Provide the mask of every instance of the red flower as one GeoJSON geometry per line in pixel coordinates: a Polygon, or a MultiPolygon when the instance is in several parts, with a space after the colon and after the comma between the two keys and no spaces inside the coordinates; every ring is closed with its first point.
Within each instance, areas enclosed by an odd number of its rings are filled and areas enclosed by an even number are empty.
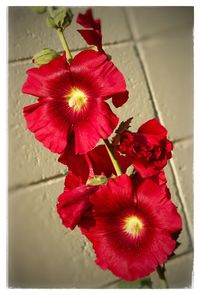
{"type": "Polygon", "coordinates": [[[182,225],[181,218],[172,202],[166,197],[159,185],[149,179],[145,179],[138,185],[136,180],[131,178],[126,175],[122,175],[102,186],[98,190],[94,195],[91,195],[90,200],[93,205],[94,213],[88,218],[83,219],[81,226],[82,231],[93,244],[94,249],[96,253],[96,262],[101,268],[111,270],[116,276],[129,281],[144,277],[155,271],[158,265],[165,263],[169,255],[171,255],[176,247],[176,243],[174,235],[180,232],[182,225]]]}
{"type": "Polygon", "coordinates": [[[40,141],[53,152],[62,153],[66,147],[73,130],[75,138],[75,153],[85,153],[94,148],[100,138],[107,138],[112,132],[118,123],[118,119],[112,112],[105,100],[112,97],[113,104],[117,107],[121,106],[128,98],[128,93],[126,90],[126,84],[123,76],[115,66],[109,61],[105,55],[92,50],[85,50],[77,55],[69,65],[66,61],[65,54],[55,59],[49,63],[38,68],[34,68],[27,71],[28,77],[22,89],[23,93],[27,93],[39,97],[38,102],[24,108],[24,115],[27,122],[27,127],[34,133],[36,138],[40,141]]]}
{"type": "Polygon", "coordinates": [[[137,133],[133,133],[126,131],[122,134],[120,140],[119,151],[124,154],[131,158],[134,167],[139,174],[143,177],[150,177],[153,175],[158,174],[163,167],[167,164],[167,160],[171,158],[172,156],[171,152],[173,148],[173,144],[167,139],[167,130],[161,125],[157,119],[152,119],[143,124],[138,130],[137,133]]]}
{"type": "Polygon", "coordinates": [[[86,29],[77,30],[89,45],[96,45],[100,53],[105,51],[102,49],[102,41],[101,26],[100,19],[96,19],[96,21],[93,17],[92,10],[90,9],[88,9],[85,14],[83,14],[79,13],[76,22],[85,28],[88,28],[85,30],[86,29]]]}

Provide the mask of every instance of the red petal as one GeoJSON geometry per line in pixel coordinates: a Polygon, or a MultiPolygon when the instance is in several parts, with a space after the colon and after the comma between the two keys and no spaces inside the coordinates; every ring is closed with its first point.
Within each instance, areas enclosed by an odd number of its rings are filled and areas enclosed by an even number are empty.
{"type": "Polygon", "coordinates": [[[123,175],[118,177],[112,180],[108,181],[108,183],[104,185],[100,186],[99,190],[95,195],[91,196],[90,200],[94,205],[95,203],[95,210],[97,214],[97,215],[108,214],[112,215],[113,213],[117,213],[121,211],[123,208],[127,206],[127,203],[129,203],[134,200],[133,199],[133,195],[131,179],[125,174],[123,175]]]}
{"type": "Polygon", "coordinates": [[[66,93],[67,89],[71,87],[71,81],[70,77],[69,66],[66,60],[65,54],[56,58],[47,64],[40,66],[42,67],[29,69],[26,73],[28,74],[28,77],[22,88],[22,92],[25,93],[40,97],[44,97],[49,96],[47,97],[62,98],[66,93]]]}
{"type": "Polygon", "coordinates": [[[85,14],[81,14],[80,12],[76,20],[77,23],[86,28],[92,28],[100,31],[101,30],[100,19],[96,19],[96,20],[93,18],[92,9],[88,9],[85,14]]]}
{"type": "Polygon", "coordinates": [[[82,183],[86,183],[87,180],[89,176],[89,168],[84,155],[75,154],[75,150],[74,141],[73,137],[71,137],[70,141],[67,146],[63,154],[59,157],[58,161],[68,166],[68,169],[73,172],[73,174],[80,178],[82,181],[82,183]]]}
{"type": "Polygon", "coordinates": [[[140,197],[141,202],[145,202],[147,204],[150,200],[155,211],[156,212],[160,212],[160,214],[155,215],[156,222],[158,227],[172,233],[174,233],[181,230],[182,226],[182,222],[179,214],[177,214],[176,206],[169,200],[168,196],[166,191],[164,191],[162,186],[158,185],[150,179],[145,179],[142,184],[139,188],[137,193],[140,197]]]}
{"type": "Polygon", "coordinates": [[[97,47],[99,51],[100,52],[104,52],[104,50],[102,48],[102,35],[100,31],[94,30],[77,30],[81,35],[87,43],[89,45],[93,45],[97,47]]]}
{"type": "Polygon", "coordinates": [[[81,154],[86,153],[94,148],[97,143],[101,138],[104,139],[108,137],[113,131],[116,127],[118,123],[118,119],[112,112],[110,108],[106,103],[101,101],[101,99],[97,99],[96,105],[97,103],[96,109],[93,110],[93,113],[88,119],[81,122],[74,127],[75,133],[75,152],[81,154]]]}
{"type": "Polygon", "coordinates": [[[85,186],[85,185],[72,189],[74,190],[68,190],[63,192],[58,198],[57,211],[61,218],[64,225],[69,228],[72,229],[76,226],[81,218],[89,207],[90,207],[89,196],[95,192],[98,188],[97,186],[85,186]]]}
{"type": "Polygon", "coordinates": [[[128,99],[128,91],[125,91],[125,92],[117,94],[112,97],[112,101],[113,105],[117,108],[122,106],[128,99]]]}
{"type": "Polygon", "coordinates": [[[80,73],[86,77],[92,77],[94,81],[94,85],[96,85],[96,90],[95,92],[96,96],[106,99],[114,97],[113,102],[116,107],[121,106],[122,102],[126,102],[128,93],[127,93],[125,80],[122,74],[114,65],[111,61],[108,61],[106,54],[101,54],[93,50],[85,50],[75,56],[75,57],[71,64],[71,69],[75,74],[80,73]]]}
{"type": "Polygon", "coordinates": [[[52,152],[59,153],[63,152],[67,144],[67,140],[71,132],[71,127],[69,123],[65,120],[65,116],[61,115],[64,107],[62,103],[58,107],[55,102],[50,103],[49,101],[45,103],[38,103],[28,106],[24,107],[24,116],[26,120],[27,124],[27,128],[35,134],[36,139],[43,143],[45,147],[49,148],[52,152]]]}
{"type": "Polygon", "coordinates": [[[159,119],[154,118],[146,122],[142,125],[140,127],[138,130],[139,133],[144,133],[153,135],[157,135],[162,138],[167,136],[167,131],[164,126],[162,126],[158,120],[159,119]]]}

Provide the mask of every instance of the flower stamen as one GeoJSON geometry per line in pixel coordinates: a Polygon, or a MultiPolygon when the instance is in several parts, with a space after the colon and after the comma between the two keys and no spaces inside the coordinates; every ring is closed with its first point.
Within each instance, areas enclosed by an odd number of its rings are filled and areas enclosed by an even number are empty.
{"type": "Polygon", "coordinates": [[[69,107],[73,108],[73,110],[77,112],[79,111],[85,106],[88,99],[85,93],[79,89],[75,87],[73,87],[69,93],[68,93],[66,97],[68,102],[69,107]]]}
{"type": "Polygon", "coordinates": [[[124,219],[124,224],[123,228],[126,233],[130,234],[134,237],[138,237],[140,234],[142,230],[144,225],[142,221],[138,217],[133,215],[134,216],[129,216],[124,219]]]}

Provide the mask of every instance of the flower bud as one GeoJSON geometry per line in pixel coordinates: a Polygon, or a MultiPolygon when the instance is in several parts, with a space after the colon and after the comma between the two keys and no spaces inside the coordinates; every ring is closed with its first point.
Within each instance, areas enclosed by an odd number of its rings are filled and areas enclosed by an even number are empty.
{"type": "Polygon", "coordinates": [[[61,29],[62,31],[71,24],[71,22],[73,18],[73,14],[71,10],[67,8],[54,8],[53,11],[50,16],[48,16],[47,20],[47,24],[51,27],[57,29],[61,29]]]}
{"type": "Polygon", "coordinates": [[[32,62],[35,64],[39,66],[45,64],[49,63],[50,61],[59,56],[57,52],[55,50],[47,48],[44,48],[43,50],[33,56],[32,62]]]}

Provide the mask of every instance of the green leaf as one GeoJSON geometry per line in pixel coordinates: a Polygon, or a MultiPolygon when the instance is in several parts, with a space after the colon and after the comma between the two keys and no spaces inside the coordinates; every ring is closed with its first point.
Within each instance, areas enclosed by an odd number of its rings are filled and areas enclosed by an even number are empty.
{"type": "Polygon", "coordinates": [[[32,60],[34,64],[38,65],[38,66],[49,63],[50,61],[59,56],[57,52],[55,50],[47,48],[44,48],[43,50],[38,53],[34,55],[32,60]]]}
{"type": "Polygon", "coordinates": [[[34,12],[41,14],[46,12],[47,11],[47,7],[45,6],[33,6],[32,9],[34,12]]]}
{"type": "Polygon", "coordinates": [[[138,280],[130,282],[121,280],[119,282],[117,285],[118,288],[127,289],[143,289],[150,288],[151,290],[152,286],[152,282],[150,277],[146,277],[148,278],[145,278],[138,280]]]}

